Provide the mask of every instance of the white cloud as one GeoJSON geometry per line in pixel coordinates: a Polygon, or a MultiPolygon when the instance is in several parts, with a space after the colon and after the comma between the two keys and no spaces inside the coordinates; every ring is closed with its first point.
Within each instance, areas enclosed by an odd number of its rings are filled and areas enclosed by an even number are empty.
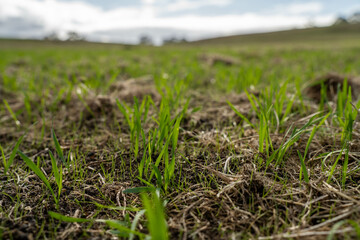
{"type": "Polygon", "coordinates": [[[140,1],[144,4],[154,4],[155,2],[155,0],[142,0],[140,1]]]}
{"type": "MultiPolygon", "coordinates": [[[[11,24],[16,18],[18,30],[21,24],[37,27],[37,34],[43,33],[44,34],[55,31],[64,37],[67,31],[76,31],[85,35],[91,38],[96,38],[95,33],[102,32],[103,39],[107,38],[106,32],[114,34],[121,32],[122,35],[126,35],[124,30],[152,28],[153,29],[182,29],[183,32],[189,33],[188,37],[194,36],[199,37],[199,35],[193,34],[195,31],[205,34],[227,34],[235,32],[248,32],[256,30],[261,31],[303,26],[309,22],[309,17],[305,14],[299,13],[319,11],[320,6],[315,4],[311,5],[302,5],[302,7],[295,5],[287,5],[289,11],[278,11],[274,13],[264,14],[249,13],[238,15],[201,16],[197,15],[179,15],[172,17],[159,17],[159,13],[164,10],[157,5],[155,5],[153,0],[143,0],[144,4],[137,8],[133,7],[122,7],[109,10],[105,10],[90,4],[82,2],[64,2],[57,0],[0,0],[0,24],[4,26],[11,26],[11,24]]],[[[173,11],[187,10],[210,5],[219,6],[230,3],[230,0],[202,0],[191,2],[187,0],[179,0],[172,4],[165,5],[165,9],[173,11]]],[[[335,17],[331,15],[321,15],[310,19],[316,24],[323,25],[330,24],[335,17]]],[[[0,28],[0,35],[11,33],[11,27],[7,27],[3,32],[0,28]]],[[[24,31],[21,36],[28,34],[30,31],[24,31]]],[[[12,34],[17,37],[20,34],[12,34]]],[[[119,36],[119,39],[126,36],[119,36]]]]}
{"type": "Polygon", "coordinates": [[[168,11],[173,12],[180,11],[197,9],[202,7],[211,6],[224,6],[228,5],[233,1],[229,0],[199,0],[195,1],[187,0],[178,0],[165,6],[163,7],[168,11]]]}
{"type": "Polygon", "coordinates": [[[306,3],[294,3],[286,5],[278,6],[276,9],[277,11],[285,13],[298,15],[299,14],[312,14],[321,12],[323,10],[323,6],[322,3],[318,2],[308,2],[306,3]]]}

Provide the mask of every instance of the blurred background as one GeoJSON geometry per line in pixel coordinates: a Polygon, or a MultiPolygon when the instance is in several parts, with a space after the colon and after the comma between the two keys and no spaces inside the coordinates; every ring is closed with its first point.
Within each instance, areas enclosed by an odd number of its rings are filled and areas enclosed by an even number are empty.
{"type": "Polygon", "coordinates": [[[0,0],[0,38],[40,39],[55,40],[82,40],[134,44],[162,45],[163,43],[192,41],[201,39],[231,35],[274,31],[289,29],[328,26],[340,24],[360,23],[360,0],[339,0],[297,1],[276,0],[272,1],[258,0],[245,1],[225,0],[125,0],[121,1],[109,0],[96,1],[95,0],[0,0]]]}

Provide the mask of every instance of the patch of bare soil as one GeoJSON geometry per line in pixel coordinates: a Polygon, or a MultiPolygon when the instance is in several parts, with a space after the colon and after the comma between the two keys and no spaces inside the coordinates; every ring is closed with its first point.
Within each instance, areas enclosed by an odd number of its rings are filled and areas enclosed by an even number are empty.
{"type": "Polygon", "coordinates": [[[96,96],[87,97],[85,107],[84,105],[82,109],[84,116],[84,121],[87,121],[93,119],[98,119],[105,116],[111,120],[114,115],[114,110],[116,110],[116,99],[115,99],[110,96],[103,95],[100,95],[96,96]]]}
{"type": "Polygon", "coordinates": [[[51,118],[61,118],[61,122],[68,125],[75,123],[80,123],[80,126],[86,126],[89,130],[94,127],[105,122],[109,125],[112,124],[114,117],[122,119],[123,117],[116,104],[116,100],[131,105],[134,103],[134,96],[141,102],[146,96],[150,96],[156,104],[162,99],[156,89],[152,77],[148,76],[146,76],[139,78],[135,78],[124,80],[119,80],[111,85],[109,90],[107,93],[98,95],[97,93],[87,88],[80,82],[70,94],[70,97],[65,93],[60,100],[58,105],[59,111],[55,116],[48,116],[51,118]]]}
{"type": "Polygon", "coordinates": [[[160,94],[157,92],[152,76],[145,76],[138,78],[133,78],[125,80],[118,81],[112,84],[110,88],[110,95],[118,98],[123,101],[133,103],[135,97],[141,101],[144,97],[148,95],[152,97],[153,101],[156,102],[160,100],[161,98],[160,94]]]}
{"type": "MultiPolygon", "coordinates": [[[[190,114],[186,116],[184,120],[187,125],[187,127],[194,128],[198,130],[204,130],[215,129],[221,126],[226,125],[233,125],[235,120],[237,124],[241,119],[236,114],[229,106],[228,102],[232,103],[239,112],[251,119],[255,117],[251,111],[251,106],[245,93],[237,94],[231,94],[223,96],[216,98],[208,96],[200,95],[196,93],[193,93],[192,100],[189,106],[199,106],[202,108],[200,110],[190,114]]],[[[258,96],[258,92],[252,92],[254,95],[258,96]]]]}
{"type": "Polygon", "coordinates": [[[236,65],[240,63],[240,61],[234,57],[222,55],[216,54],[204,54],[199,57],[199,59],[200,61],[205,63],[210,66],[213,66],[217,64],[222,64],[228,66],[236,65]]]}
{"type": "Polygon", "coordinates": [[[335,101],[338,91],[343,89],[344,81],[347,80],[347,84],[351,87],[352,95],[356,100],[360,93],[360,78],[351,77],[347,76],[343,76],[339,74],[333,73],[329,73],[329,74],[319,77],[308,87],[304,90],[304,94],[314,101],[319,102],[321,101],[321,93],[322,85],[325,89],[327,98],[330,101],[335,101]]]}

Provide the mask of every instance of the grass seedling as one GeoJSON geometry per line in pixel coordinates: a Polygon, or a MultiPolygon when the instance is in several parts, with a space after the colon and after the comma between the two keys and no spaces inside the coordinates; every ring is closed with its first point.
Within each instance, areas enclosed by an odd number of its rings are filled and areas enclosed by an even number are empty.
{"type": "Polygon", "coordinates": [[[150,103],[154,104],[150,96],[147,96],[142,102],[140,106],[138,100],[135,96],[134,99],[135,104],[133,109],[129,108],[125,103],[121,103],[117,98],[117,105],[119,109],[124,116],[130,131],[130,139],[132,146],[133,152],[135,156],[133,157],[137,158],[139,151],[139,146],[140,136],[143,141],[145,145],[145,134],[141,123],[146,123],[150,103]]]}
{"type": "Polygon", "coordinates": [[[353,125],[354,121],[355,120],[358,113],[358,109],[360,108],[360,101],[358,101],[356,105],[352,104],[352,100],[351,87],[347,87],[347,82],[345,79],[342,91],[338,90],[338,97],[336,109],[336,114],[337,118],[336,119],[338,124],[343,130],[341,135],[341,139],[342,143],[345,143],[345,141],[350,141],[352,138],[353,125]]]}
{"type": "Polygon", "coordinates": [[[168,232],[166,220],[164,214],[164,210],[163,203],[158,196],[159,192],[153,189],[150,196],[144,193],[141,196],[144,208],[143,210],[120,207],[112,208],[111,209],[123,210],[138,211],[133,220],[130,227],[126,222],[117,220],[95,219],[88,219],[71,217],[67,216],[54,212],[50,211],[48,212],[49,216],[53,218],[64,222],[81,223],[89,223],[93,222],[104,223],[110,227],[116,230],[112,232],[122,237],[126,237],[130,240],[134,240],[135,236],[141,239],[159,239],[164,240],[168,239],[168,232]],[[147,223],[148,229],[150,233],[148,236],[140,232],[136,231],[136,227],[140,219],[145,213],[147,218],[147,223]]]}
{"type": "Polygon", "coordinates": [[[258,133],[259,133],[259,151],[260,153],[264,153],[264,141],[265,143],[265,152],[269,157],[269,149],[271,148],[273,149],[270,135],[269,124],[269,116],[271,112],[272,107],[270,105],[270,107],[266,113],[263,108],[260,114],[260,121],[258,133]]]}
{"type": "Polygon", "coordinates": [[[145,214],[146,210],[142,210],[138,212],[135,216],[132,223],[131,224],[131,231],[133,231],[129,235],[129,240],[133,240],[135,238],[135,234],[133,232],[136,232],[136,227],[141,217],[145,214]]]}
{"type": "Polygon", "coordinates": [[[81,84],[77,89],[76,93],[79,99],[82,103],[88,112],[94,117],[95,115],[94,113],[89,106],[85,100],[82,95],[88,91],[87,87],[83,84],[81,84]]]}
{"type": "Polygon", "coordinates": [[[147,120],[150,104],[156,108],[151,98],[147,96],[140,105],[136,97],[134,97],[134,108],[132,109],[117,100],[118,107],[124,116],[130,131],[130,138],[134,155],[136,159],[142,146],[143,154],[140,162],[138,166],[139,179],[148,185],[152,186],[151,181],[154,175],[157,177],[157,185],[161,185],[166,190],[173,178],[175,169],[175,156],[178,140],[180,125],[182,119],[187,110],[189,102],[188,100],[180,112],[172,120],[171,113],[171,108],[167,99],[163,99],[161,102],[157,118],[152,118],[155,122],[157,126],[148,130],[146,133],[144,130],[144,125],[147,120]],[[157,155],[155,163],[153,163],[153,158],[157,155]],[[139,143],[142,139],[142,145],[139,143]],[[169,147],[171,151],[169,155],[169,147]],[[162,167],[158,166],[162,163],[162,167]],[[149,174],[149,169],[152,172],[149,174]],[[163,169],[161,173],[160,169],[163,169]]]}
{"type": "Polygon", "coordinates": [[[300,159],[301,165],[301,170],[300,175],[299,177],[301,182],[302,174],[304,175],[304,179],[306,183],[309,183],[309,178],[305,162],[305,159],[309,149],[311,143],[315,135],[315,134],[318,130],[325,122],[327,118],[331,115],[331,112],[330,112],[325,116],[323,117],[318,125],[313,127],[305,149],[305,151],[303,157],[299,151],[298,150],[298,154],[300,159]]]}
{"type": "Polygon", "coordinates": [[[328,179],[327,181],[329,182],[333,175],[340,158],[345,150],[345,158],[342,166],[342,170],[341,179],[342,186],[344,189],[347,176],[348,163],[348,159],[350,144],[348,143],[352,140],[353,130],[353,126],[358,113],[358,110],[360,106],[360,100],[355,106],[352,102],[351,88],[347,83],[345,78],[342,91],[338,90],[338,95],[336,111],[336,118],[338,125],[342,128],[341,137],[341,142],[343,146],[341,152],[332,166],[329,173],[328,179]]]}
{"type": "Polygon", "coordinates": [[[65,160],[64,155],[63,153],[60,145],[53,129],[51,131],[53,140],[58,156],[65,166],[67,166],[67,164],[65,160]]]}
{"type": "Polygon", "coordinates": [[[20,121],[18,121],[18,120],[15,113],[14,113],[8,103],[4,98],[3,101],[3,102],[8,111],[13,119],[16,125],[16,126],[20,126],[20,121]]]}
{"type": "MultiPolygon", "coordinates": [[[[58,167],[55,158],[51,151],[49,151],[49,155],[51,159],[52,169],[54,176],[58,189],[58,193],[56,194],[51,186],[49,181],[39,167],[28,157],[23,153],[21,151],[17,151],[20,156],[24,161],[29,168],[43,181],[46,186],[50,191],[55,201],[57,208],[59,207],[59,201],[62,188],[63,171],[61,165],[59,169],[58,167]]],[[[54,130],[52,128],[52,135],[55,146],[58,156],[62,161],[65,165],[66,163],[60,145],[56,137],[54,130]]]]}
{"type": "MultiPolygon", "coordinates": [[[[311,126],[317,123],[319,124],[315,127],[318,128],[323,125],[327,118],[330,116],[331,112],[327,114],[328,115],[318,117],[320,113],[314,114],[304,126],[299,129],[294,128],[288,140],[280,146],[277,150],[273,152],[269,158],[266,163],[266,168],[268,167],[271,162],[275,159],[276,159],[276,161],[275,165],[278,165],[282,163],[284,158],[285,154],[291,146],[292,146],[298,141],[300,137],[308,131],[307,129],[311,126]]],[[[285,135],[285,138],[289,133],[291,129],[291,128],[289,128],[285,135]]],[[[308,146],[310,145],[312,138],[308,141],[308,146]]],[[[304,156],[305,158],[305,153],[304,156]]]]}
{"type": "Polygon", "coordinates": [[[276,90],[278,89],[273,86],[272,92],[276,92],[274,99],[274,107],[275,113],[278,117],[280,126],[282,125],[290,113],[294,102],[296,98],[296,95],[292,96],[292,98],[288,100],[287,93],[287,86],[288,82],[285,82],[282,86],[279,91],[276,90]],[[286,108],[285,106],[286,103],[286,108]],[[285,107],[285,112],[284,110],[285,107]]]}
{"type": "Polygon", "coordinates": [[[141,239],[144,239],[146,235],[140,232],[130,229],[132,228],[126,227],[127,223],[122,221],[116,220],[96,219],[88,219],[71,217],[60,214],[55,212],[49,211],[48,213],[50,217],[51,217],[58,220],[63,222],[76,223],[89,223],[93,222],[104,223],[108,225],[110,227],[117,230],[116,233],[114,230],[113,232],[122,237],[129,237],[129,239],[133,239],[133,236],[132,238],[130,237],[135,235],[141,239]]]}
{"type": "Polygon", "coordinates": [[[305,162],[305,156],[307,155],[304,155],[304,158],[301,154],[300,151],[297,151],[300,159],[301,164],[301,168],[300,175],[299,177],[301,182],[302,174],[304,175],[304,179],[306,183],[309,183],[309,178],[308,173],[305,162]]]}
{"type": "Polygon", "coordinates": [[[253,128],[255,129],[256,128],[254,124],[252,124],[248,118],[247,118],[236,109],[235,106],[228,101],[227,102],[228,104],[231,108],[239,117],[253,128]]]}
{"type": "Polygon", "coordinates": [[[342,173],[342,177],[341,184],[342,182],[342,187],[345,188],[345,186],[347,175],[348,164],[349,154],[349,146],[347,146],[345,154],[345,159],[343,164],[342,173]]]}
{"type": "Polygon", "coordinates": [[[327,183],[329,183],[333,175],[339,160],[340,160],[341,156],[342,156],[343,152],[345,149],[345,145],[344,145],[340,152],[331,168],[330,172],[329,173],[328,180],[327,178],[327,183]]]}
{"type": "Polygon", "coordinates": [[[147,225],[150,233],[151,239],[159,239],[164,240],[168,239],[168,232],[166,220],[164,214],[163,204],[158,195],[158,192],[153,192],[150,198],[147,194],[142,194],[142,199],[144,207],[146,211],[146,215],[148,220],[148,224],[147,225]]]}
{"type": "Polygon", "coordinates": [[[150,167],[153,169],[147,182],[150,182],[155,173],[157,179],[157,183],[163,182],[163,186],[166,191],[170,185],[172,180],[174,176],[175,166],[175,156],[178,140],[180,124],[184,114],[186,112],[189,102],[187,102],[180,113],[173,119],[171,121],[170,114],[170,110],[166,103],[160,107],[159,120],[157,121],[158,127],[153,133],[149,139],[148,144],[148,151],[146,159],[148,160],[143,163],[144,164],[139,166],[139,172],[142,172],[142,169],[145,169],[145,173],[146,175],[150,167]],[[162,149],[156,160],[154,165],[152,163],[152,155],[162,149]],[[163,172],[164,173],[160,174],[160,162],[162,165],[163,172]],[[169,146],[171,150],[169,155],[169,146]]]}
{"type": "Polygon", "coordinates": [[[26,110],[30,120],[31,118],[32,120],[32,110],[29,96],[27,95],[29,94],[24,93],[24,105],[26,110]]]}
{"type": "Polygon", "coordinates": [[[320,95],[321,95],[319,107],[319,111],[323,111],[324,109],[325,104],[327,101],[327,95],[326,88],[323,81],[321,82],[321,86],[320,95]]]}
{"type": "Polygon", "coordinates": [[[24,161],[29,168],[40,178],[49,190],[51,193],[55,201],[55,203],[58,209],[59,200],[50,184],[50,183],[40,168],[28,157],[23,153],[20,151],[17,152],[24,161]]]}
{"type": "Polygon", "coordinates": [[[2,154],[4,169],[4,174],[6,174],[9,168],[12,164],[15,157],[18,149],[22,141],[24,136],[23,136],[19,138],[19,139],[15,145],[11,154],[8,160],[6,160],[2,147],[0,145],[0,149],[2,154]]]}
{"type": "Polygon", "coordinates": [[[54,175],[55,181],[58,187],[58,192],[57,197],[60,198],[61,191],[62,189],[62,185],[63,173],[62,166],[60,166],[60,170],[57,166],[56,160],[55,159],[51,151],[49,149],[49,154],[51,159],[52,167],[52,171],[54,175]]]}

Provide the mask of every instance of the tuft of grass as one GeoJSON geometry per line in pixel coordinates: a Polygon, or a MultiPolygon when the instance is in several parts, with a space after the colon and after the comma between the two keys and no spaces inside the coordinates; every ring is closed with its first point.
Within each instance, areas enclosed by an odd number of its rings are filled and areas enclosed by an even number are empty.
{"type": "Polygon", "coordinates": [[[147,96],[140,105],[138,101],[134,96],[134,105],[133,109],[117,100],[117,104],[119,109],[124,116],[130,132],[130,138],[135,160],[138,157],[141,147],[143,154],[140,162],[138,166],[138,178],[147,185],[154,187],[151,182],[155,174],[157,185],[167,191],[168,187],[170,186],[174,176],[176,153],[181,121],[188,108],[189,101],[188,100],[179,113],[172,119],[171,106],[169,102],[166,98],[161,100],[157,118],[151,118],[157,126],[146,131],[144,130],[144,126],[148,118],[148,115],[150,104],[157,110],[150,96],[147,96]],[[157,155],[155,162],[152,160],[157,155]]]}
{"type": "Polygon", "coordinates": [[[116,102],[119,109],[124,116],[130,132],[130,138],[132,146],[132,150],[134,154],[135,160],[138,156],[139,152],[139,141],[143,139],[143,144],[145,144],[145,134],[142,125],[142,121],[144,124],[147,120],[149,108],[150,104],[154,104],[150,96],[145,97],[140,106],[138,100],[134,95],[134,108],[132,109],[125,104],[126,103],[121,103],[117,98],[116,102]]]}
{"type": "MultiPolygon", "coordinates": [[[[266,163],[266,169],[272,161],[275,160],[275,166],[282,164],[286,153],[300,138],[301,136],[307,132],[309,127],[315,125],[313,124],[317,124],[316,129],[322,126],[331,113],[329,112],[327,115],[323,116],[318,116],[322,114],[321,113],[317,113],[313,115],[305,125],[298,129],[294,128],[288,140],[281,144],[281,146],[275,151],[272,154],[266,163]]],[[[307,147],[309,147],[313,136],[309,138],[308,142],[307,147]]],[[[289,133],[291,129],[291,128],[289,128],[285,135],[285,138],[289,133]]]]}

